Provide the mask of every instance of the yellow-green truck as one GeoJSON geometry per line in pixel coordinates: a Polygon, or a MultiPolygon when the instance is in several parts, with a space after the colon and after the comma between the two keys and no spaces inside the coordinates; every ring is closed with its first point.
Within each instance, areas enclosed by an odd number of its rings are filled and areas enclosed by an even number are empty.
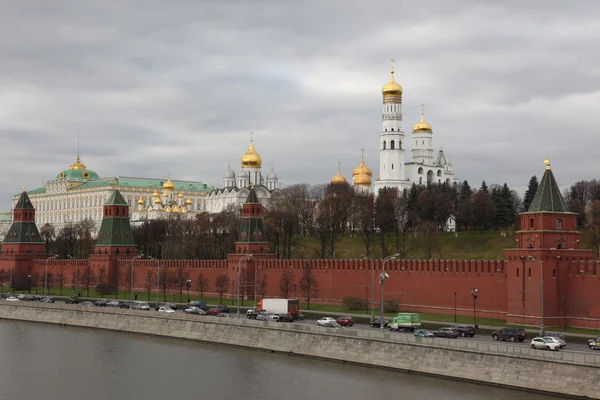
{"type": "Polygon", "coordinates": [[[408,331],[413,332],[421,326],[421,317],[419,313],[398,313],[398,315],[389,322],[388,327],[389,330],[404,331],[408,331]]]}

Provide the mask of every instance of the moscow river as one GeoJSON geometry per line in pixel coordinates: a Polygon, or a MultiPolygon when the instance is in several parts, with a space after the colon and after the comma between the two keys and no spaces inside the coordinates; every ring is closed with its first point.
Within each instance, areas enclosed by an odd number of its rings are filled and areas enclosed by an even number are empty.
{"type": "Polygon", "coordinates": [[[13,321],[0,320],[0,399],[38,400],[95,399],[197,399],[228,400],[232,399],[269,400],[342,399],[346,400],[385,399],[442,399],[446,400],[497,399],[541,400],[553,397],[402,373],[269,353],[208,344],[89,329],[13,321]]]}

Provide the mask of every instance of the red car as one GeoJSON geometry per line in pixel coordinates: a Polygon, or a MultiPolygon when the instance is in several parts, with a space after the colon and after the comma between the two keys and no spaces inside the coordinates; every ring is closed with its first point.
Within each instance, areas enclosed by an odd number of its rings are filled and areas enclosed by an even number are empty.
{"type": "Polygon", "coordinates": [[[219,314],[220,314],[220,310],[217,308],[211,308],[205,313],[210,316],[215,316],[219,314]]]}
{"type": "Polygon", "coordinates": [[[339,317],[336,321],[339,325],[344,326],[353,326],[354,322],[352,317],[342,316],[344,317],[339,317]]]}

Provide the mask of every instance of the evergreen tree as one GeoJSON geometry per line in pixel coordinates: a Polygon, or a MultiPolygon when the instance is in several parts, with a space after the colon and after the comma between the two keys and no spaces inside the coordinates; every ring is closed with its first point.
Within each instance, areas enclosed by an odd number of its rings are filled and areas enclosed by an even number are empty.
{"type": "Polygon", "coordinates": [[[523,201],[523,208],[524,212],[527,212],[536,193],[539,185],[536,174],[530,178],[530,180],[528,186],[528,188],[525,194],[523,201]]]}
{"type": "Polygon", "coordinates": [[[483,181],[482,182],[481,186],[479,190],[483,191],[487,193],[489,192],[488,187],[485,181],[485,180],[483,181]]]}
{"type": "Polygon", "coordinates": [[[468,181],[464,181],[461,186],[457,198],[458,196],[456,211],[456,223],[457,231],[463,231],[468,229],[472,225],[473,207],[472,199],[473,197],[473,191],[469,185],[468,181]]]}

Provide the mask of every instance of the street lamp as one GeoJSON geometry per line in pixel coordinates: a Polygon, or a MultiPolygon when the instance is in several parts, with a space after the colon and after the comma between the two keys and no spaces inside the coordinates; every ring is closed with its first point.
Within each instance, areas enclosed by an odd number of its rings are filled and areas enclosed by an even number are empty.
{"type": "Polygon", "coordinates": [[[374,321],[374,310],[375,294],[374,290],[375,284],[374,264],[374,260],[375,259],[364,256],[363,257],[364,260],[370,260],[371,268],[371,321],[369,322],[373,323],[374,321]]]}
{"type": "MultiPolygon", "coordinates": [[[[78,273],[78,264],[76,260],[75,262],[75,275],[73,285],[73,297],[76,297],[77,293],[77,289],[78,273]]],[[[67,259],[74,259],[74,257],[70,255],[66,255],[67,259]]]]}
{"type": "Polygon", "coordinates": [[[545,335],[544,316],[544,295],[543,272],[543,261],[537,259],[536,257],[532,256],[528,256],[528,257],[530,261],[539,263],[540,267],[540,294],[541,312],[540,333],[540,337],[545,335]]]}
{"type": "Polygon", "coordinates": [[[187,299],[188,305],[190,302],[190,295],[189,293],[192,281],[189,279],[186,280],[187,292],[187,299]]]}
{"type": "Polygon", "coordinates": [[[131,263],[130,280],[130,309],[132,308],[133,296],[133,290],[134,284],[133,286],[134,276],[134,259],[138,259],[143,257],[143,254],[142,254],[132,257],[131,263]]]}
{"type": "Polygon", "coordinates": [[[457,306],[456,301],[457,291],[454,291],[454,323],[458,322],[457,321],[457,306]]]}
{"type": "Polygon", "coordinates": [[[248,261],[248,260],[252,258],[254,256],[251,254],[244,254],[239,260],[238,264],[237,279],[237,309],[236,314],[237,312],[237,318],[240,318],[240,278],[241,262],[244,258],[246,261],[246,265],[248,261]]]}
{"type": "Polygon", "coordinates": [[[396,254],[389,256],[384,259],[382,267],[382,271],[380,275],[381,291],[380,317],[380,329],[384,329],[384,295],[385,291],[384,286],[385,280],[389,278],[389,275],[385,271],[385,265],[387,261],[392,260],[396,260],[399,254],[396,254]]]}
{"type": "Polygon", "coordinates": [[[477,329],[478,327],[476,317],[476,300],[478,296],[479,290],[478,289],[470,290],[473,297],[473,312],[474,324],[474,328],[477,329]]]}
{"type": "Polygon", "coordinates": [[[32,293],[31,292],[31,276],[30,274],[26,277],[28,277],[28,294],[32,293]]]}
{"type": "Polygon", "coordinates": [[[47,296],[48,294],[48,262],[50,259],[54,259],[58,257],[58,255],[54,255],[50,257],[49,256],[46,260],[45,271],[45,288],[44,295],[47,296]]]}

